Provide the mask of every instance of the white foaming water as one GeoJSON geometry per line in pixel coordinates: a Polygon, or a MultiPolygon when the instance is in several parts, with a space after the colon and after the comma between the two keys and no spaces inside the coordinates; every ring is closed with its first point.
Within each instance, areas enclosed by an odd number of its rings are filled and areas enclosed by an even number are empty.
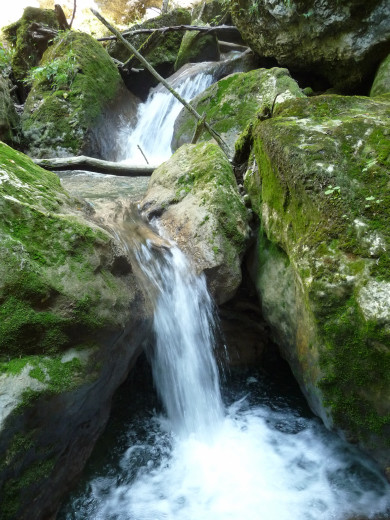
{"type": "Polygon", "coordinates": [[[152,356],[152,368],[155,385],[165,407],[173,430],[176,434],[187,436],[194,433],[203,437],[210,435],[215,425],[219,423],[223,416],[223,407],[220,393],[218,371],[213,354],[214,340],[214,328],[213,305],[208,293],[204,277],[197,277],[192,273],[184,256],[175,245],[168,251],[160,251],[158,256],[146,245],[142,245],[137,253],[139,265],[157,292],[154,314],[155,347],[152,356]]]}
{"type": "MultiPolygon", "coordinates": [[[[168,159],[171,155],[171,143],[175,121],[183,105],[164,87],[159,86],[151,92],[146,102],[141,104],[138,109],[137,118],[138,122],[134,128],[129,124],[123,126],[120,130],[118,138],[121,143],[119,148],[123,151],[118,160],[129,164],[144,164],[145,160],[138,146],[141,148],[150,164],[156,166],[168,159]]],[[[177,76],[172,86],[185,100],[189,101],[213,83],[213,75],[202,72],[194,76],[188,75],[188,70],[184,70],[182,74],[177,76]]]]}
{"type": "Polygon", "coordinates": [[[334,520],[350,520],[357,514],[361,518],[374,518],[389,509],[388,485],[372,464],[334,435],[326,431],[316,420],[303,418],[290,410],[276,410],[264,405],[258,406],[249,403],[247,399],[242,399],[229,407],[226,417],[220,421],[217,429],[209,439],[201,439],[194,435],[169,439],[159,418],[146,419],[142,428],[148,432],[147,439],[132,445],[123,453],[117,471],[105,467],[105,474],[92,480],[85,495],[73,503],[73,509],[65,520],[334,520]]]}

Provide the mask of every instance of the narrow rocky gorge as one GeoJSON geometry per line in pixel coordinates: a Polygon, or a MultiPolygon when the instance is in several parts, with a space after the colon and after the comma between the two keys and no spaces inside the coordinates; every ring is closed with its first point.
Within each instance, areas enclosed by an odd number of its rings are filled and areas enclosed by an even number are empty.
{"type": "MultiPolygon", "coordinates": [[[[191,11],[179,8],[131,29],[233,23],[231,35],[178,30],[160,36],[128,35],[155,68],[177,88],[185,80],[196,89],[186,91],[192,105],[221,136],[229,150],[227,155],[184,109],[177,105],[168,131],[164,114],[152,141],[151,134],[163,93],[139,66],[115,40],[104,45],[89,34],[71,30],[60,32],[52,11],[28,7],[21,20],[3,30],[14,53],[0,68],[0,203],[1,207],[0,284],[0,517],[6,520],[53,520],[64,497],[77,480],[107,422],[113,396],[131,372],[144,348],[152,343],[155,303],[149,299],[135,254],[135,243],[165,252],[175,243],[186,256],[195,276],[203,276],[221,317],[226,336],[219,356],[227,346],[232,364],[260,368],[263,359],[277,351],[288,363],[311,410],[332,430],[371,457],[384,477],[390,480],[390,234],[390,35],[387,2],[373,0],[363,6],[359,0],[345,2],[293,0],[277,2],[205,1],[191,11]],[[148,183],[135,179],[76,172],[55,174],[36,165],[32,159],[84,155],[131,164],[137,152],[137,163],[150,159],[156,167],[148,183]],[[58,34],[30,60],[33,22],[49,27],[58,34]],[[169,136],[166,156],[152,155],[163,135],[169,136]],[[229,44],[238,49],[233,56],[222,55],[229,44]],[[147,112],[152,124],[140,126],[147,112]],[[194,85],[202,73],[208,80],[194,85]]],[[[362,518],[386,518],[390,514],[387,500],[378,499],[381,509],[364,512],[362,518]]],[[[340,511],[340,520],[348,520],[360,511],[340,511]]]]}

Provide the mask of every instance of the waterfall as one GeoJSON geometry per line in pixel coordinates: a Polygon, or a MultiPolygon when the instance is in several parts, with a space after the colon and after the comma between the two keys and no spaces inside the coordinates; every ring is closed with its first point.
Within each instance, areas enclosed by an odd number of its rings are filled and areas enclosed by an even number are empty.
{"type": "MultiPolygon", "coordinates": [[[[183,106],[165,87],[160,86],[152,91],[145,103],[140,104],[137,115],[137,122],[135,126],[130,123],[124,123],[119,130],[118,137],[120,144],[118,148],[123,151],[118,160],[130,164],[144,164],[145,160],[139,148],[140,147],[151,165],[158,165],[168,159],[171,154],[171,142],[173,134],[173,129],[175,120],[183,106]]],[[[193,71],[187,68],[170,79],[170,83],[185,100],[189,101],[213,83],[213,75],[202,71],[198,73],[199,68],[192,67],[193,71]]]]}
{"type": "Polygon", "coordinates": [[[152,286],[150,291],[155,299],[154,322],[155,346],[151,357],[153,374],[156,387],[167,412],[173,431],[177,434],[187,436],[194,433],[203,437],[209,436],[217,424],[223,419],[223,409],[219,385],[218,369],[213,355],[215,322],[212,302],[207,290],[205,278],[196,276],[191,270],[182,252],[174,245],[168,250],[161,250],[157,256],[150,243],[141,245],[136,254],[140,266],[152,286]]]}
{"type": "MultiPolygon", "coordinates": [[[[221,388],[214,353],[216,323],[212,301],[207,291],[205,279],[194,274],[184,256],[175,245],[140,229],[137,217],[130,215],[118,231],[136,261],[134,267],[152,304],[154,343],[149,354],[155,387],[165,410],[161,412],[151,389],[129,394],[121,403],[120,430],[117,417],[113,417],[89,466],[86,477],[59,513],[58,520],[351,520],[355,518],[378,520],[390,516],[390,501],[388,484],[371,460],[325,428],[305,407],[302,396],[294,396],[294,386],[284,392],[261,370],[237,371],[230,376],[229,385],[221,388]],[[130,245],[129,240],[140,240],[130,245]]],[[[136,128],[127,127],[121,130],[123,157],[138,163],[143,161],[137,143],[151,162],[160,162],[169,156],[173,122],[182,106],[158,87],[140,109],[136,128]]],[[[175,86],[188,100],[212,82],[212,75],[202,73],[194,78],[179,72],[182,87],[175,86]]]]}
{"type": "MultiPolygon", "coordinates": [[[[154,305],[154,327],[155,343],[151,356],[154,381],[168,417],[147,410],[142,394],[142,410],[133,411],[111,448],[103,441],[104,461],[60,514],[59,520],[348,520],[356,517],[377,520],[390,512],[388,484],[373,463],[354,448],[327,430],[300,405],[296,404],[289,390],[284,397],[260,371],[240,374],[230,382],[231,388],[224,392],[224,407],[221,398],[217,368],[213,354],[215,322],[212,304],[203,277],[197,277],[191,270],[183,254],[172,244],[164,240],[163,245],[151,237],[131,248],[139,263],[140,274],[146,293],[154,305]]],[[[126,406],[131,410],[135,397],[131,395],[126,406]]]]}

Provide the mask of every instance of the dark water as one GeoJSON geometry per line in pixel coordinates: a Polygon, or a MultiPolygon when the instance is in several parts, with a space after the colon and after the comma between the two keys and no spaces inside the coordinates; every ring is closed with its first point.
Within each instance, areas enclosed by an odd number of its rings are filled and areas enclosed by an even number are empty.
{"type": "Polygon", "coordinates": [[[58,520],[144,520],[176,519],[185,520],[291,520],[348,519],[358,515],[368,518],[388,518],[390,502],[388,485],[370,460],[329,432],[312,415],[287,372],[283,372],[276,381],[261,370],[235,369],[221,385],[226,414],[217,433],[207,441],[194,438],[179,439],[170,432],[169,423],[162,413],[146,360],[142,358],[131,377],[118,393],[113,406],[113,412],[105,433],[98,443],[81,481],[61,509],[58,520]]]}

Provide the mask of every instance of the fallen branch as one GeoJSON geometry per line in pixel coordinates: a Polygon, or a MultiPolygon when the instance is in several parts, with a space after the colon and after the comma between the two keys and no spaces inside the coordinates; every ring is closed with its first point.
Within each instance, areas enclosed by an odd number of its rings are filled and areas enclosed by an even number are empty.
{"type": "Polygon", "coordinates": [[[229,52],[229,51],[233,50],[241,52],[245,52],[249,49],[248,46],[246,46],[234,43],[219,40],[218,43],[221,51],[229,52]]]}
{"type": "MultiPolygon", "coordinates": [[[[126,31],[120,34],[123,36],[131,36],[139,34],[149,34],[159,32],[163,33],[167,32],[176,31],[193,31],[213,33],[218,33],[231,32],[237,33],[237,36],[241,36],[237,28],[238,27],[225,25],[217,26],[205,26],[183,25],[173,26],[158,28],[143,29],[139,29],[131,31],[126,31]]],[[[113,36],[103,37],[96,39],[99,41],[108,41],[117,39],[117,35],[113,36]]]]}
{"type": "MultiPolygon", "coordinates": [[[[91,8],[91,12],[126,46],[155,78],[166,87],[168,91],[172,93],[172,95],[178,99],[180,103],[184,105],[187,110],[198,120],[202,120],[202,116],[170,85],[149,63],[137,50],[134,46],[130,43],[113,27],[95,10],[91,8]]],[[[204,120],[203,126],[215,140],[227,157],[229,157],[229,148],[218,133],[204,120]]]]}
{"type": "Polygon", "coordinates": [[[39,159],[33,159],[34,163],[44,168],[52,171],[61,170],[83,170],[93,172],[109,174],[121,176],[150,176],[156,168],[148,165],[133,166],[115,162],[102,160],[86,156],[77,156],[75,157],[39,159]]]}

